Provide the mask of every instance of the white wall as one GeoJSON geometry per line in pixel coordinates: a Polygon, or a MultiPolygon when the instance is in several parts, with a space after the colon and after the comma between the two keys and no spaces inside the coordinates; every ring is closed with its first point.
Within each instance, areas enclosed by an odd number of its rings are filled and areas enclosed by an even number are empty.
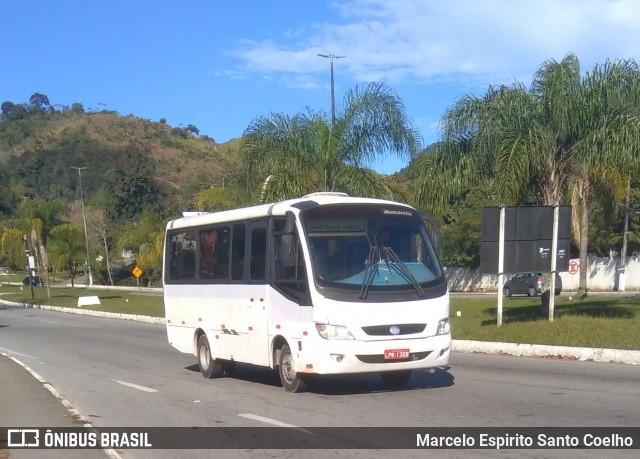
{"type": "MultiPolygon", "coordinates": [[[[445,268],[450,291],[454,292],[487,291],[497,291],[498,275],[480,275],[477,270],[473,270],[466,268],[445,268]]],[[[589,271],[587,277],[587,289],[594,291],[618,291],[619,279],[617,273],[620,263],[619,258],[603,258],[589,257],[589,271]]],[[[624,280],[626,291],[640,291],[640,258],[635,257],[628,259],[624,280]]],[[[577,271],[573,274],[566,272],[560,273],[563,283],[563,291],[578,291],[580,271],[579,259],[572,259],[569,264],[576,263],[577,271]]]]}

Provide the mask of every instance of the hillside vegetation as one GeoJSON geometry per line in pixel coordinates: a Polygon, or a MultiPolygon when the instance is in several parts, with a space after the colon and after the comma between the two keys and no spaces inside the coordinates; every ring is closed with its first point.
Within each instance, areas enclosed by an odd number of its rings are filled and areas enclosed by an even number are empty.
{"type": "MultiPolygon", "coordinates": [[[[17,105],[6,111],[3,103],[3,113],[0,122],[0,195],[0,212],[10,216],[21,199],[61,199],[68,202],[78,199],[78,170],[72,167],[86,167],[82,172],[82,182],[85,200],[90,201],[101,195],[127,201],[139,200],[145,206],[157,207],[160,203],[169,212],[193,207],[195,194],[212,185],[220,183],[220,178],[236,169],[238,142],[220,145],[208,136],[199,137],[197,127],[173,128],[164,122],[156,122],[106,111],[86,113],[82,110],[66,109],[62,111],[30,105],[17,105]],[[157,201],[141,194],[149,191],[156,193],[157,201]]],[[[120,213],[131,216],[137,212],[126,211],[126,203],[120,202],[120,213]]]]}

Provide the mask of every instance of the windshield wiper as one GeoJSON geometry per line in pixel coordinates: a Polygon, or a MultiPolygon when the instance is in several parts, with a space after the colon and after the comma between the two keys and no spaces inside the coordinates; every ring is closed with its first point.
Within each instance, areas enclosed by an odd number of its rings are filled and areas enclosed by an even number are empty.
{"type": "Polygon", "coordinates": [[[393,269],[408,283],[413,287],[421,298],[425,297],[424,291],[416,279],[408,268],[404,264],[399,258],[392,248],[388,247],[383,247],[385,254],[385,260],[388,266],[393,269]],[[394,263],[389,263],[389,258],[394,263]]]}
{"type": "Polygon", "coordinates": [[[379,234],[375,232],[375,245],[370,247],[369,254],[366,261],[367,267],[365,270],[361,291],[360,299],[367,299],[369,288],[372,284],[375,277],[378,273],[378,263],[384,261],[389,271],[393,270],[409,284],[412,286],[421,298],[425,297],[424,291],[408,268],[404,264],[390,247],[385,246],[379,234]]]}
{"type": "Polygon", "coordinates": [[[370,246],[369,254],[366,260],[366,266],[364,274],[363,279],[361,290],[360,299],[363,300],[367,298],[369,288],[372,283],[375,276],[378,272],[378,263],[376,260],[376,255],[378,251],[376,247],[370,246]]]}

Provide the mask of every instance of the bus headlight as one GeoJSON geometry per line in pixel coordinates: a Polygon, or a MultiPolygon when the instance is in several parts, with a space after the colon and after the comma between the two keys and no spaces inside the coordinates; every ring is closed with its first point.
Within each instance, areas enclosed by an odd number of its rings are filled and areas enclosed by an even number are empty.
{"type": "Polygon", "coordinates": [[[320,324],[316,324],[316,327],[320,336],[325,339],[332,340],[349,340],[354,338],[350,331],[347,327],[339,325],[320,324]]]}
{"type": "Polygon", "coordinates": [[[437,331],[436,335],[445,335],[450,333],[450,327],[449,320],[450,319],[446,318],[445,319],[441,319],[438,324],[437,331]]]}

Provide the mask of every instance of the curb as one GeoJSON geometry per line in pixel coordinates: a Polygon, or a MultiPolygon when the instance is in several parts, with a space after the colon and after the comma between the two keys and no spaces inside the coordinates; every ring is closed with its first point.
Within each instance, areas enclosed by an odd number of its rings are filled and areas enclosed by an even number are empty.
{"type": "MultiPolygon", "coordinates": [[[[640,350],[630,350],[542,345],[531,344],[461,340],[454,340],[452,342],[452,351],[463,353],[476,353],[533,357],[553,358],[608,363],[618,363],[634,365],[640,365],[640,350]]],[[[67,313],[148,323],[155,324],[165,324],[165,319],[160,317],[107,312],[23,303],[10,302],[0,299],[1,304],[26,308],[41,309],[67,313]]]]}
{"type": "Polygon", "coordinates": [[[620,363],[634,365],[640,365],[640,351],[636,350],[625,350],[598,348],[570,347],[564,346],[542,345],[511,343],[487,342],[464,340],[453,340],[452,350],[456,352],[467,353],[503,354],[507,355],[527,357],[537,357],[567,359],[581,361],[589,361],[609,363],[620,363]]]}
{"type": "Polygon", "coordinates": [[[106,318],[125,320],[155,324],[165,324],[165,319],[160,317],[119,313],[115,313],[99,311],[87,309],[76,309],[72,308],[42,305],[27,303],[22,303],[12,302],[0,299],[0,304],[4,304],[9,306],[13,306],[27,308],[48,310],[73,314],[84,315],[106,318]]]}

